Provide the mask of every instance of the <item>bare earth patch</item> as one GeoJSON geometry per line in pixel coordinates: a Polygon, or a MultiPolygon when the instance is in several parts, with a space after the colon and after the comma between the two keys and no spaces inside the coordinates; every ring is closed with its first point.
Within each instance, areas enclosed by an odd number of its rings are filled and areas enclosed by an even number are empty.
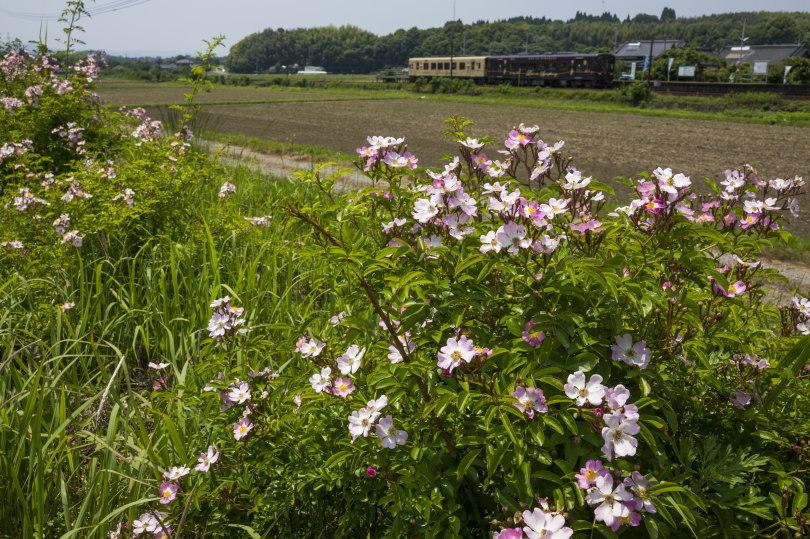
{"type": "MultiPolygon", "coordinates": [[[[703,120],[659,118],[617,114],[546,110],[528,107],[496,106],[437,102],[426,99],[352,102],[323,102],[216,105],[209,105],[205,120],[221,132],[234,133],[276,141],[323,147],[351,154],[371,135],[405,137],[412,152],[420,158],[422,165],[439,165],[443,154],[454,153],[453,143],[442,139],[445,119],[457,114],[477,122],[471,133],[478,136],[504,137],[510,128],[521,122],[541,125],[541,137],[548,142],[566,140],[566,153],[575,156],[574,165],[599,180],[633,176],[642,171],[651,171],[658,167],[668,167],[697,179],[704,176],[720,180],[725,170],[746,164],[754,166],[765,179],[796,174],[810,179],[810,128],[771,126],[703,120]]],[[[790,229],[810,238],[810,220],[806,211],[790,229]]]]}
{"type": "MultiPolygon", "coordinates": [[[[474,136],[493,136],[498,146],[510,128],[522,122],[541,126],[541,137],[547,142],[566,141],[566,153],[575,156],[574,164],[585,173],[608,183],[615,177],[628,177],[660,167],[669,167],[697,179],[705,176],[719,181],[726,169],[750,163],[766,179],[784,175],[797,175],[810,179],[810,129],[773,125],[769,126],[706,120],[649,117],[624,114],[553,110],[515,106],[499,106],[434,101],[430,99],[387,99],[364,101],[335,101],[340,95],[315,90],[217,87],[213,92],[199,95],[201,101],[270,100],[311,99],[311,101],[209,105],[200,122],[212,130],[281,142],[321,147],[351,154],[371,135],[405,137],[412,152],[420,158],[422,165],[435,166],[442,164],[442,155],[456,153],[453,143],[442,139],[446,119],[458,114],[477,123],[469,132],[474,136]]],[[[106,104],[181,102],[184,88],[179,85],[115,81],[101,88],[106,104]]],[[[318,164],[306,159],[260,153],[244,148],[229,147],[223,157],[233,163],[252,164],[271,175],[288,176],[295,170],[312,168],[318,164]]],[[[766,266],[775,268],[788,278],[788,283],[776,282],[769,286],[771,300],[778,304],[786,304],[794,287],[805,293],[810,292],[810,267],[801,263],[763,259],[766,266]]],[[[810,211],[805,211],[790,225],[790,231],[810,238],[810,211]]],[[[353,173],[342,181],[346,188],[356,188],[365,184],[362,174],[353,173]]],[[[153,108],[149,112],[157,117],[166,115],[165,109],[153,108]]]]}

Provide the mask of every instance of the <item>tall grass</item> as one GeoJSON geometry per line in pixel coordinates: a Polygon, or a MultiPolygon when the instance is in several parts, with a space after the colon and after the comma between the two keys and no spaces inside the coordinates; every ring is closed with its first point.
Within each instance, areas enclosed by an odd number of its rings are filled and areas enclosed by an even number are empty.
{"type": "Polygon", "coordinates": [[[169,362],[174,387],[199,388],[193,366],[206,361],[201,352],[212,299],[228,294],[245,309],[249,325],[256,328],[250,338],[264,340],[284,351],[269,357],[236,357],[235,361],[276,368],[283,363],[293,337],[291,328],[321,310],[333,311],[334,303],[328,280],[329,269],[302,255],[302,230],[274,208],[276,201],[312,196],[304,186],[263,177],[239,168],[227,173],[239,190],[230,200],[216,201],[217,177],[205,185],[196,220],[163,237],[145,238],[133,247],[109,238],[107,250],[93,248],[91,241],[59,274],[45,276],[15,275],[0,285],[0,419],[0,488],[6,494],[0,508],[0,537],[101,537],[119,521],[135,519],[149,500],[155,500],[162,471],[196,456],[188,441],[204,429],[203,419],[187,412],[182,390],[173,395],[151,389],[155,376],[147,367],[148,362],[169,362]],[[273,226],[262,229],[249,227],[242,216],[272,215],[273,226]],[[69,300],[76,305],[63,313],[56,304],[69,300]],[[52,292],[53,304],[49,304],[42,290],[52,292]]]}

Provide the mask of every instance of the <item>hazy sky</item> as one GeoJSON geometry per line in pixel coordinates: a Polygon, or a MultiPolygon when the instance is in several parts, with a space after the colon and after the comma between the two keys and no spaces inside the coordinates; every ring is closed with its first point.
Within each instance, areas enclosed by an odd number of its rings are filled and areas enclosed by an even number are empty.
{"type": "MultiPolygon", "coordinates": [[[[454,3],[456,18],[466,23],[520,16],[546,17],[565,20],[573,17],[577,10],[596,15],[606,10],[623,18],[642,12],[659,15],[664,7],[673,7],[679,17],[716,13],[766,10],[773,11],[810,11],[810,0],[649,0],[643,3],[626,0],[593,0],[558,2],[538,0],[412,0],[383,2],[378,0],[263,0],[98,0],[85,2],[90,11],[97,13],[91,18],[80,22],[86,31],[82,38],[90,49],[104,49],[113,54],[144,55],[168,55],[193,52],[201,48],[202,39],[221,34],[225,35],[228,47],[249,34],[268,28],[293,28],[351,24],[380,35],[391,33],[399,28],[428,28],[442,25],[453,18],[454,3]]],[[[55,21],[65,4],[64,0],[0,0],[0,39],[15,38],[34,40],[46,31],[51,48],[59,48],[54,40],[63,25],[55,21]]]]}

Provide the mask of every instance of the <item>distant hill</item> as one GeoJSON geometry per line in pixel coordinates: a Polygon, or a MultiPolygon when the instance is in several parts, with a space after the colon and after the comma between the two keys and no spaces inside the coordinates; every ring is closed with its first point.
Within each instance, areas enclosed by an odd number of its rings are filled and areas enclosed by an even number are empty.
{"type": "Polygon", "coordinates": [[[810,39],[810,13],[752,12],[721,14],[679,19],[673,9],[665,7],[660,16],[643,14],[621,20],[613,14],[591,15],[579,13],[572,19],[567,21],[528,17],[517,17],[492,22],[484,21],[468,24],[452,21],[439,28],[398,30],[382,37],[353,26],[266,30],[246,37],[234,45],[226,62],[227,70],[237,73],[251,73],[295,65],[318,65],[333,73],[366,73],[384,68],[405,66],[408,57],[452,54],[483,55],[547,52],[551,51],[610,52],[621,42],[649,39],[684,39],[691,48],[710,51],[739,44],[744,21],[748,45],[804,42],[810,39]]]}

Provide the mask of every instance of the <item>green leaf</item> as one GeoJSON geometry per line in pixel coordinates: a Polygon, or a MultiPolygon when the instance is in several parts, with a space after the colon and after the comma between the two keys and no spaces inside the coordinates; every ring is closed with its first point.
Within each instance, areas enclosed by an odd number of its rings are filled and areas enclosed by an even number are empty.
{"type": "Polygon", "coordinates": [[[768,492],[769,496],[781,520],[785,518],[785,514],[782,497],[777,494],[773,492],[768,492]]]}
{"type": "Polygon", "coordinates": [[[487,475],[492,476],[497,468],[500,464],[509,448],[508,446],[504,445],[497,448],[493,451],[487,453],[487,475]]]}
{"type": "Polygon", "coordinates": [[[801,492],[796,494],[793,500],[792,509],[792,513],[797,516],[806,508],[808,500],[807,492],[801,492]]]}
{"type": "Polygon", "coordinates": [[[500,417],[506,431],[510,439],[515,446],[521,445],[520,441],[515,432],[513,426],[506,413],[501,409],[500,417]]]}
{"type": "Polygon", "coordinates": [[[642,518],[648,535],[651,539],[657,539],[659,536],[659,526],[656,520],[652,518],[642,518]]]}
{"type": "Polygon", "coordinates": [[[470,451],[463,457],[458,466],[456,472],[457,479],[461,479],[468,469],[474,460],[479,454],[481,451],[481,449],[477,449],[470,451]]]}
{"type": "Polygon", "coordinates": [[[261,539],[261,537],[254,529],[249,526],[241,524],[226,524],[226,526],[241,529],[246,532],[251,539],[261,539]]]}
{"type": "Polygon", "coordinates": [[[663,482],[652,486],[647,489],[647,492],[651,495],[656,494],[660,494],[666,492],[686,492],[688,491],[681,486],[666,482],[663,482]]]}
{"type": "Polygon", "coordinates": [[[554,430],[563,436],[565,434],[565,430],[562,426],[559,421],[552,417],[547,415],[543,415],[544,422],[548,425],[554,430]]]}
{"type": "Polygon", "coordinates": [[[324,468],[328,470],[333,467],[347,459],[351,455],[351,451],[345,450],[344,451],[340,451],[330,456],[324,464],[324,468]]]}

